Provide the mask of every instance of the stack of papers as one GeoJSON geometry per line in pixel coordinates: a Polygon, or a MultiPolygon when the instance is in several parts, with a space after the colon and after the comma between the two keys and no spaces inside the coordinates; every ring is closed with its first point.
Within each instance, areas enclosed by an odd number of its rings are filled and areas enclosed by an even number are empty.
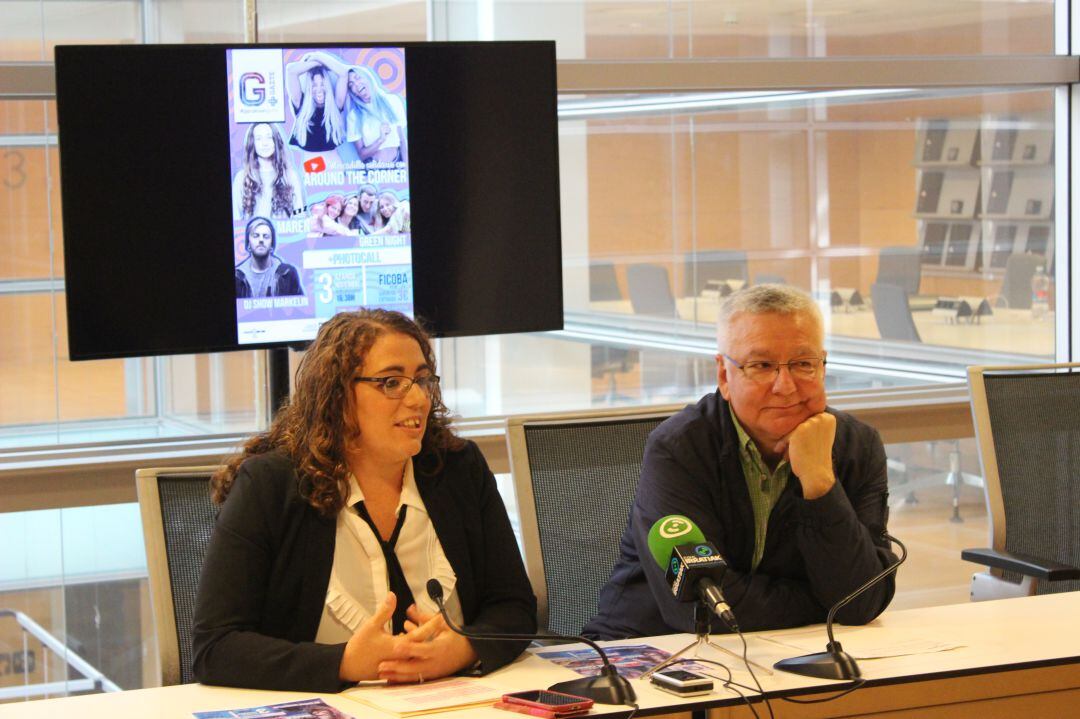
{"type": "Polygon", "coordinates": [[[490,705],[501,698],[507,688],[475,678],[451,677],[445,679],[417,684],[354,687],[344,691],[339,696],[351,699],[376,709],[406,717],[427,712],[445,711],[473,706],[490,705]]]}

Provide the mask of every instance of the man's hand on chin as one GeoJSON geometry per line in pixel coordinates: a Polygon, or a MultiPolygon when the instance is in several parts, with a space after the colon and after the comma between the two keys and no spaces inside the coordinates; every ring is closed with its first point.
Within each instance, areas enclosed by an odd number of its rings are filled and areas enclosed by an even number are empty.
{"type": "Polygon", "coordinates": [[[802,484],[803,495],[806,500],[816,499],[827,493],[835,482],[832,460],[832,449],[835,437],[836,421],[834,416],[824,412],[826,402],[823,394],[808,403],[808,408],[815,413],[804,421],[777,445],[777,452],[785,452],[793,472],[802,484]]]}

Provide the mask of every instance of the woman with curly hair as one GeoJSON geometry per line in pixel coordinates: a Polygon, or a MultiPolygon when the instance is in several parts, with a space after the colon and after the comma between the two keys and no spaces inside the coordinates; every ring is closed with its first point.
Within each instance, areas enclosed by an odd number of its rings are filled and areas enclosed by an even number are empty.
{"type": "Polygon", "coordinates": [[[234,176],[232,193],[234,206],[234,218],[246,220],[256,216],[285,219],[300,213],[303,207],[299,181],[296,174],[289,164],[284,142],[276,127],[269,123],[255,123],[249,127],[245,138],[243,168],[234,176]]]}
{"type": "Polygon", "coordinates": [[[513,660],[524,648],[524,642],[472,642],[448,629],[424,589],[431,577],[441,582],[451,618],[476,631],[527,633],[535,631],[535,601],[494,479],[476,445],[452,434],[428,336],[414,321],[399,313],[379,309],[338,314],[324,324],[298,367],[292,400],[280,409],[269,429],[251,439],[211,480],[212,497],[221,507],[203,567],[194,619],[194,674],[202,683],[330,693],[358,680],[385,679],[394,682],[420,682],[464,671],[489,672],[513,660]]]}

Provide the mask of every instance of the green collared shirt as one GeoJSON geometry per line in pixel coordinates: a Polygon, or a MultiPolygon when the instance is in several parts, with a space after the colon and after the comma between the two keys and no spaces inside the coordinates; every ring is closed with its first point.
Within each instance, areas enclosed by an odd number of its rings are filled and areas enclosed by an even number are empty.
{"type": "Polygon", "coordinates": [[[763,555],[768,521],[772,510],[785,487],[791,474],[790,465],[786,459],[781,461],[774,471],[770,471],[753,440],[745,431],[739,422],[733,410],[729,404],[729,410],[738,435],[740,464],[747,486],[754,514],[755,538],[751,572],[756,569],[763,555]]]}

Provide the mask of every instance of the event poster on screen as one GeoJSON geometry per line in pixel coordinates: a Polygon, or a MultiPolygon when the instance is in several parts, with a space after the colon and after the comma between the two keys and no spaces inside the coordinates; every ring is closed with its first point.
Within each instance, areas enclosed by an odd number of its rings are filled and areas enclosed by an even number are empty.
{"type": "Polygon", "coordinates": [[[320,324],[339,312],[374,306],[413,314],[413,285],[404,49],[399,47],[365,48],[251,48],[226,50],[227,62],[237,327],[239,344],[251,344],[313,340],[320,324]]]}

